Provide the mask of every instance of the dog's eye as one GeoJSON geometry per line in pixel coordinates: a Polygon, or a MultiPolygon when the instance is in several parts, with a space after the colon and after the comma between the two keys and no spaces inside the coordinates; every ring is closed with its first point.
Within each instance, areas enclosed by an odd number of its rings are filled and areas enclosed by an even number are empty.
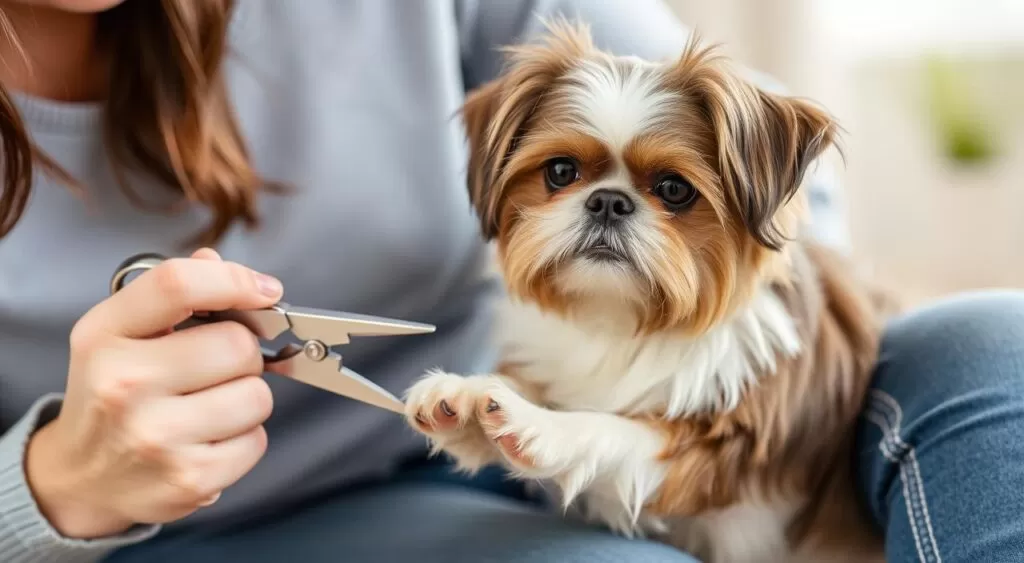
{"type": "Polygon", "coordinates": [[[548,161],[545,166],[545,177],[548,188],[554,191],[568,186],[575,182],[579,179],[579,175],[578,168],[575,162],[570,158],[560,157],[548,161]]]}
{"type": "Polygon", "coordinates": [[[695,202],[699,194],[692,184],[677,174],[669,174],[659,178],[655,184],[652,192],[661,199],[670,210],[677,211],[687,208],[695,202]]]}

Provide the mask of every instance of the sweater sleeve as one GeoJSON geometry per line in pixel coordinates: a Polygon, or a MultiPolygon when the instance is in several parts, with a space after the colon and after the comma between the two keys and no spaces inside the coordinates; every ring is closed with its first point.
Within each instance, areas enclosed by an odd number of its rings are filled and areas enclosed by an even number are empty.
{"type": "MultiPolygon", "coordinates": [[[[472,89],[494,78],[500,73],[503,63],[498,47],[530,40],[544,31],[541,19],[560,16],[587,24],[598,47],[623,56],[630,55],[652,60],[663,60],[680,55],[691,32],[661,0],[454,0],[466,90],[472,89]]],[[[808,193],[812,218],[808,233],[811,238],[842,251],[849,250],[849,233],[844,201],[834,166],[827,159],[820,159],[808,174],[808,193]]],[[[766,90],[785,93],[785,87],[769,76],[750,69],[743,69],[751,80],[766,90]]]]}
{"type": "Polygon", "coordinates": [[[159,526],[140,526],[118,536],[93,540],[67,539],[52,527],[40,511],[28,486],[24,469],[24,458],[28,440],[34,431],[54,418],[59,411],[62,397],[58,395],[48,395],[39,399],[15,425],[0,436],[0,561],[8,563],[90,563],[99,560],[117,548],[140,542],[153,536],[159,530],[159,526]]]}

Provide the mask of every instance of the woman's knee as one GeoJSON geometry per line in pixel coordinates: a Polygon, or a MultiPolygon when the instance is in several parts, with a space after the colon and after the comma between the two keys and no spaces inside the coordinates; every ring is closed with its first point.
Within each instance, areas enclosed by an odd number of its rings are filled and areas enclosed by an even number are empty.
{"type": "Polygon", "coordinates": [[[881,357],[857,436],[856,456],[858,485],[878,524],[886,529],[889,558],[926,560],[975,561],[979,552],[996,553],[995,561],[1020,548],[1020,500],[1004,492],[1020,490],[1024,477],[1015,461],[1024,457],[1024,445],[1018,440],[1024,430],[1024,292],[982,292],[964,295],[915,311],[891,323],[883,342],[881,357]],[[975,516],[966,517],[963,509],[975,502],[981,507],[975,516]]]}
{"type": "Polygon", "coordinates": [[[1024,292],[988,291],[962,295],[915,311],[893,322],[886,332],[882,345],[878,374],[882,385],[913,386],[919,392],[926,391],[925,385],[936,390],[964,392],[973,388],[997,386],[1012,389],[1024,389],[1024,292]]]}
{"type": "Polygon", "coordinates": [[[880,358],[858,430],[858,459],[862,489],[869,492],[877,515],[884,504],[887,489],[884,485],[907,455],[926,445],[930,456],[937,451],[960,453],[938,455],[948,463],[948,457],[970,454],[971,445],[985,444],[990,451],[997,451],[1007,437],[1024,430],[1024,325],[1024,292],[979,292],[960,296],[914,311],[891,323],[882,342],[880,358]]]}

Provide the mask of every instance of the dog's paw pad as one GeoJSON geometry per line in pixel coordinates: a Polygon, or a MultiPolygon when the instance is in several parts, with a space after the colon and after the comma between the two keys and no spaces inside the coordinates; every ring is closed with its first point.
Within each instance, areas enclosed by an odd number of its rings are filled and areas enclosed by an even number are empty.
{"type": "Polygon", "coordinates": [[[532,458],[524,452],[524,446],[517,434],[511,433],[507,433],[497,436],[494,440],[498,447],[507,458],[516,465],[522,467],[526,468],[535,466],[532,458]]]}
{"type": "Polygon", "coordinates": [[[427,432],[446,432],[456,430],[460,424],[460,420],[458,414],[447,399],[441,399],[431,408],[425,408],[417,412],[414,419],[420,430],[427,432]],[[429,416],[423,413],[429,409],[429,416]]]}
{"type": "Polygon", "coordinates": [[[406,403],[406,412],[407,418],[416,430],[428,434],[440,434],[461,431],[474,416],[473,407],[476,397],[472,381],[452,374],[442,373],[432,373],[415,384],[410,390],[406,403]]]}

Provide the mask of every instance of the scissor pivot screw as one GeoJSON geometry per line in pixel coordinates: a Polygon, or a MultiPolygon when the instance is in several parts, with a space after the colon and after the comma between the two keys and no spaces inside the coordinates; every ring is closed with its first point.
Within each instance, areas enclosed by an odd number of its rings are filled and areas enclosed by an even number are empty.
{"type": "Polygon", "coordinates": [[[328,350],[326,346],[321,342],[317,340],[311,340],[304,343],[303,350],[304,354],[310,359],[314,361],[321,361],[327,356],[328,350]]]}

